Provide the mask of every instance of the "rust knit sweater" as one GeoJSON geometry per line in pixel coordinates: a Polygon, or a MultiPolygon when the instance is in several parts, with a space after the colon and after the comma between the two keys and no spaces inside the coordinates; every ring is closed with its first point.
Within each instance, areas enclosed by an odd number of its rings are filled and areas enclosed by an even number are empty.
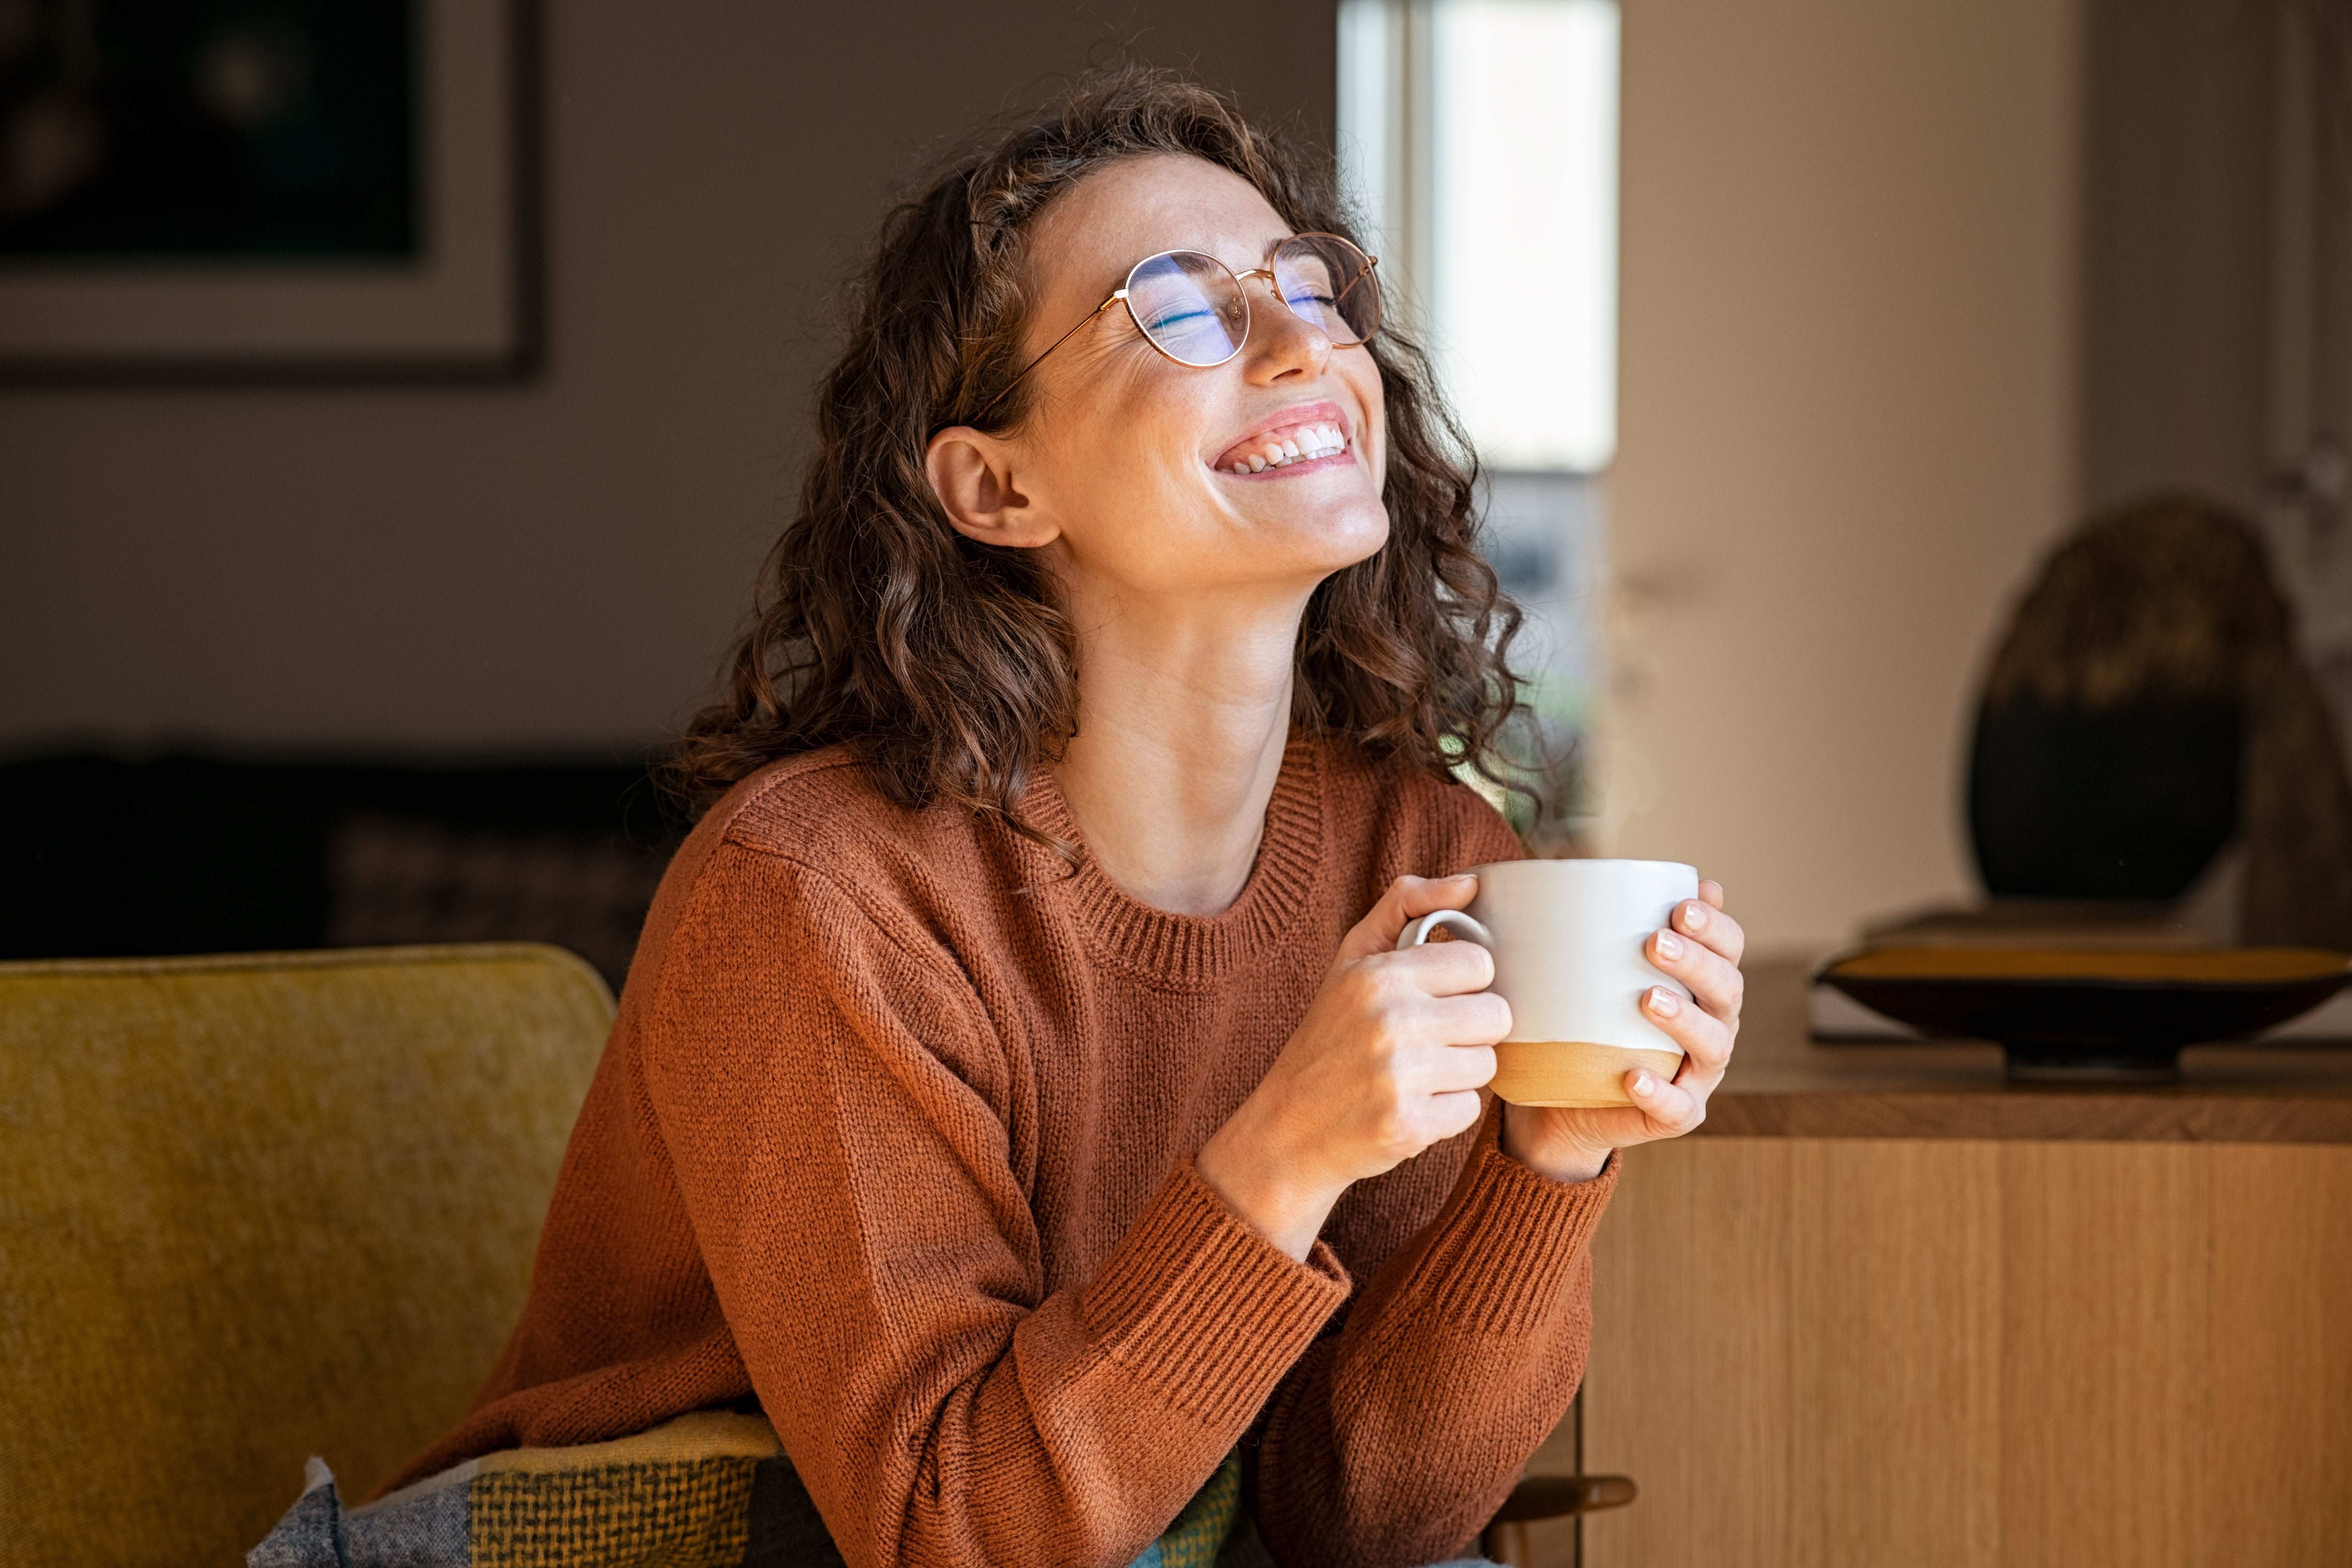
{"type": "MultiPolygon", "coordinates": [[[[1346,1194],[1306,1264],[1272,1247],[1203,1185],[1189,1159],[1255,1086],[1309,1005],[1341,936],[1397,874],[1438,874],[1520,853],[1506,825],[1469,790],[1302,741],[1287,748],[1252,879],[1229,910],[1209,919],[1158,911],[1001,826],[943,809],[914,816],[887,805],[838,752],[789,760],[746,780],[704,819],[664,881],[562,1172],[520,1324],[467,1419],[386,1488],[495,1448],[604,1440],[692,1409],[757,1396],[849,1563],[1124,1565],[1156,1537],[1238,1443],[1261,1535],[1283,1563],[1411,1564],[1446,1555],[1478,1529],[1568,1405],[1582,1371],[1589,1320],[1588,1242],[1615,1179],[1554,1184],[1499,1152],[1496,1118],[1346,1194]]],[[[1029,820],[1072,842],[1079,832],[1050,775],[1029,796],[1029,820]]]]}

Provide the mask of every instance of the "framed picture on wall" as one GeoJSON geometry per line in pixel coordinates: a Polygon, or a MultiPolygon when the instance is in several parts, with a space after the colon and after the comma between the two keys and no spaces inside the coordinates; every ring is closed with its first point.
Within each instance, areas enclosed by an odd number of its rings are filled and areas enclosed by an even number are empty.
{"type": "Polygon", "coordinates": [[[541,355],[537,221],[535,14],[529,0],[0,0],[0,380],[16,383],[497,381],[530,374],[541,355]]]}

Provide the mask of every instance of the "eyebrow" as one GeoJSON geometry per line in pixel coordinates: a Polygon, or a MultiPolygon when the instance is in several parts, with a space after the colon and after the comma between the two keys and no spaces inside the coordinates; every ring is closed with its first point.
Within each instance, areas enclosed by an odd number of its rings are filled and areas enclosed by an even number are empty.
{"type": "MultiPolygon", "coordinates": [[[[1124,285],[1127,278],[1142,260],[1174,251],[1188,251],[1209,256],[1231,268],[1233,265],[1214,250],[1200,244],[1184,243],[1161,245],[1131,261],[1104,290],[1108,293],[1124,285]]],[[[1258,254],[1257,264],[1261,266],[1273,251],[1287,241],[1299,237],[1297,231],[1285,231],[1267,241],[1258,254]]]]}

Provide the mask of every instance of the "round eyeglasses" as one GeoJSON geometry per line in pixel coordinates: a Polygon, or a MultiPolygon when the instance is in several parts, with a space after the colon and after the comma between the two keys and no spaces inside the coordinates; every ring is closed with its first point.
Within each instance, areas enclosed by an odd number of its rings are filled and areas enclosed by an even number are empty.
{"type": "Polygon", "coordinates": [[[1264,277],[1291,312],[1320,331],[1335,347],[1360,345],[1378,331],[1382,316],[1376,270],[1378,259],[1339,235],[1306,232],[1276,243],[1265,266],[1237,273],[1212,255],[1191,249],[1172,249],[1148,257],[1132,267],[1124,285],[1028,363],[972,419],[982,419],[1055,350],[1121,301],[1153,348],[1180,363],[1197,368],[1220,366],[1241,353],[1250,330],[1250,307],[1244,281],[1264,277]]]}

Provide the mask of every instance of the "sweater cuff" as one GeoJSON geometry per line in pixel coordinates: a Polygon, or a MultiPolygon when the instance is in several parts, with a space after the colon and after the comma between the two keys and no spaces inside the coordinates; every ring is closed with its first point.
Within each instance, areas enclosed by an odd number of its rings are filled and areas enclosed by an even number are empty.
{"type": "Polygon", "coordinates": [[[1304,1264],[1288,1257],[1233,1212],[1202,1180],[1189,1160],[1171,1175],[1082,1294],[1083,1321],[1110,1357],[1139,1373],[1206,1424],[1239,1429],[1246,1425],[1349,1293],[1351,1282],[1335,1256],[1318,1240],[1304,1264]]]}
{"type": "Polygon", "coordinates": [[[1507,1335],[1523,1334],[1538,1327],[1566,1298],[1618,1180],[1622,1152],[1612,1151],[1601,1172],[1587,1181],[1568,1184],[1545,1176],[1500,1151],[1497,1139],[1482,1136],[1420,1265],[1421,1289],[1444,1321],[1465,1330],[1507,1335]]]}

